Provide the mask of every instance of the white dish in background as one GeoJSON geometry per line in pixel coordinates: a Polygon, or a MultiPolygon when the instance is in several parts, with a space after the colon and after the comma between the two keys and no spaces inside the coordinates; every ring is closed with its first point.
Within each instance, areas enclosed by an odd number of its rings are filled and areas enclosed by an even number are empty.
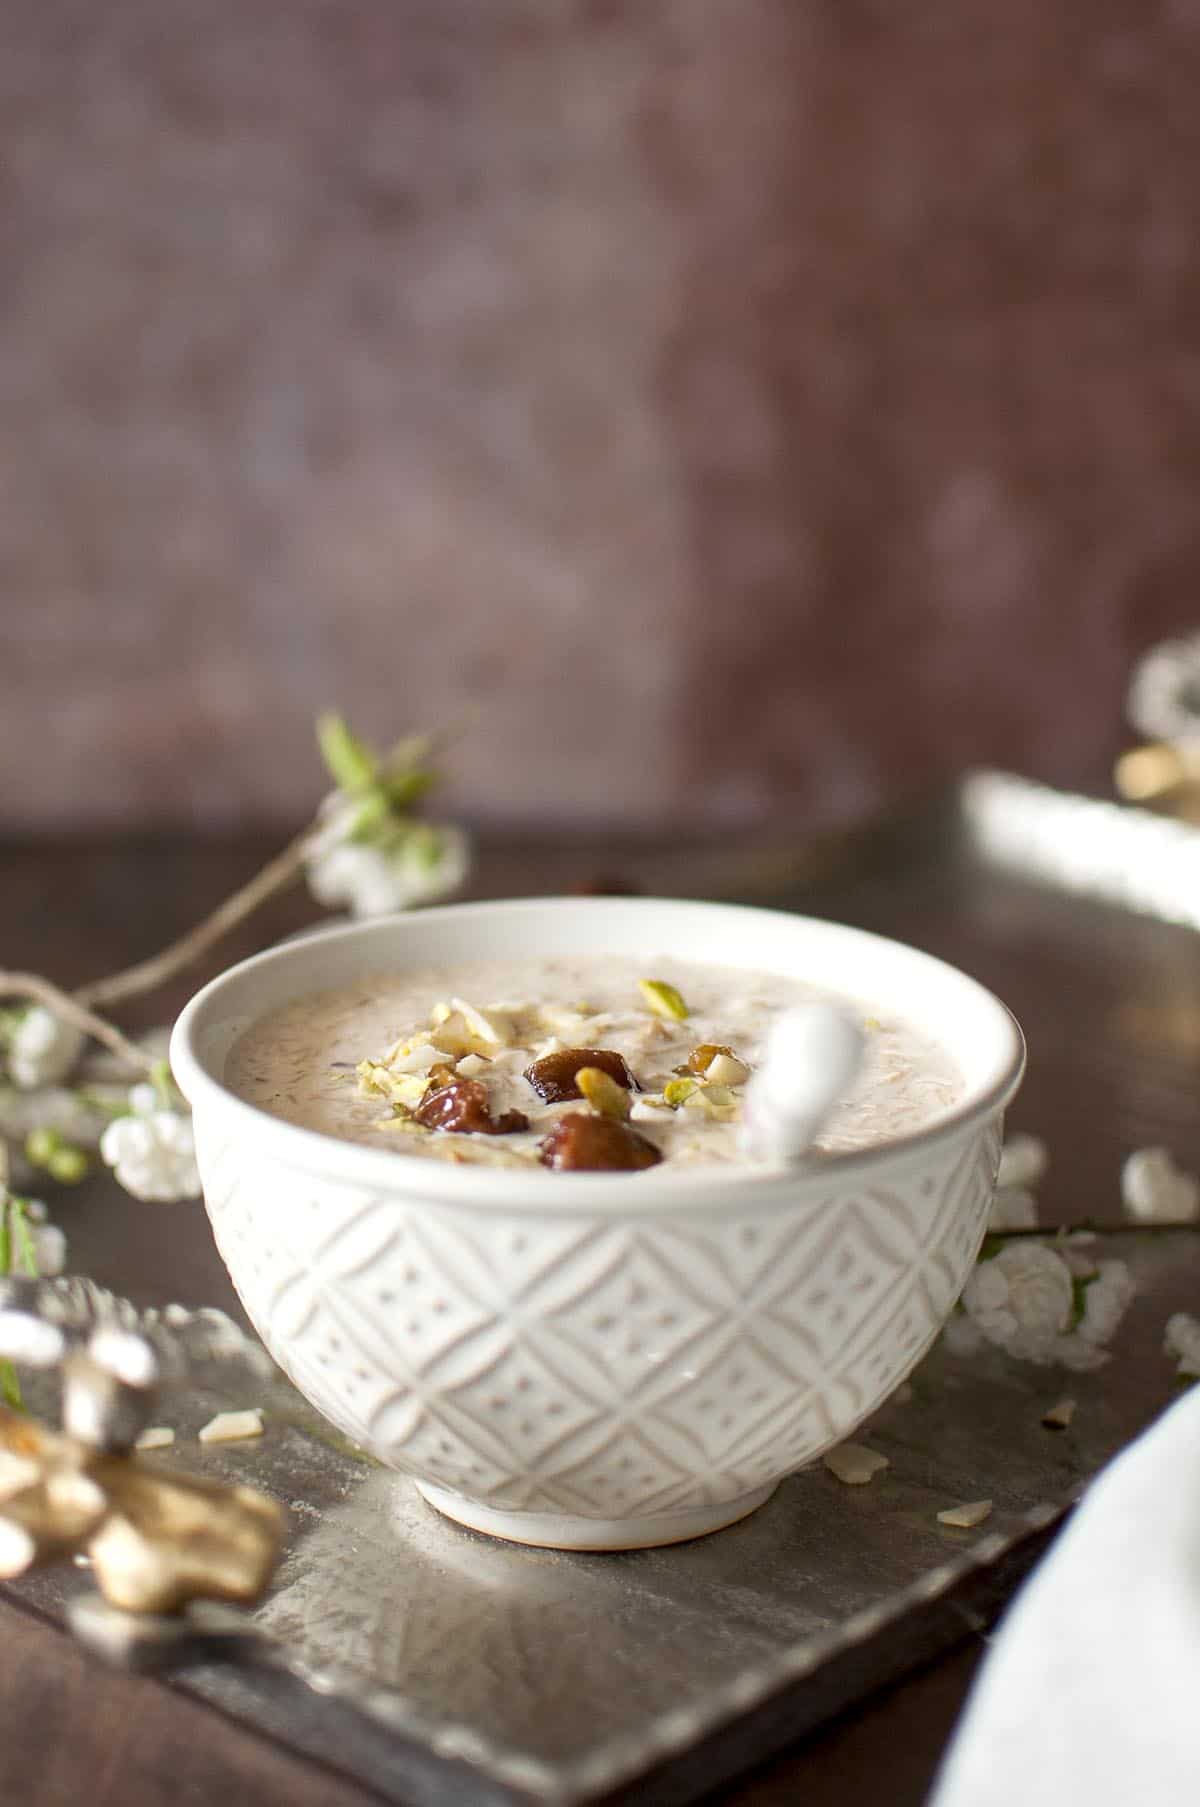
{"type": "Polygon", "coordinates": [[[336,929],[255,957],[212,982],[183,1011],[172,1038],[172,1067],[192,1105],[199,1163],[215,1239],[247,1311],[271,1353],[320,1412],[382,1462],[412,1476],[429,1502],[466,1525],[517,1541],[574,1549],[619,1549],[677,1541],[728,1525],[763,1503],[780,1479],[850,1433],[912,1369],[942,1326],[971,1270],[988,1219],[1005,1107],[1020,1083],[1025,1051],[1014,1019],[988,991],[954,969],[897,943],[834,924],[766,910],[635,898],[566,898],[451,906],[336,929]],[[663,1165],[638,1174],[541,1173],[398,1158],[290,1125],[246,1105],[221,1083],[228,1050],[250,1022],[281,1003],[377,970],[585,949],[705,961],[808,978],[932,1034],[955,1058],[966,1083],[961,1101],[924,1128],[893,1142],[784,1174],[663,1165]]]}

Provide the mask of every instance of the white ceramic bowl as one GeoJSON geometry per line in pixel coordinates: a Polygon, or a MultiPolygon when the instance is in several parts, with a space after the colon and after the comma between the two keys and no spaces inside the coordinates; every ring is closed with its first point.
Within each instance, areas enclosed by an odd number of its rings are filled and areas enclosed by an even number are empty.
{"type": "Polygon", "coordinates": [[[995,1181],[1003,1110],[1023,1074],[1023,1040],[1009,1012],[976,982],[926,955],[857,930],[782,913],[688,902],[584,897],[437,908],[325,933],[253,958],[209,984],[182,1012],[171,1043],[173,1071],[192,1105],[200,1172],[216,1241],[247,1312],[273,1356],[325,1417],[385,1464],[411,1475],[428,1501],[461,1523],[517,1541],[574,1549],[630,1548],[691,1537],[733,1522],[765,1501],[780,1479],[849,1434],[914,1367],[951,1311],[979,1250],[995,1181]],[[765,969],[817,982],[932,1033],[955,1057],[967,1082],[962,1103],[916,1134],[791,1175],[742,1175],[718,1168],[659,1168],[637,1174],[521,1172],[399,1157],[288,1125],[239,1100],[221,1083],[227,1055],[238,1034],[266,1011],[304,994],[409,965],[573,953],[583,949],[765,969]]]}

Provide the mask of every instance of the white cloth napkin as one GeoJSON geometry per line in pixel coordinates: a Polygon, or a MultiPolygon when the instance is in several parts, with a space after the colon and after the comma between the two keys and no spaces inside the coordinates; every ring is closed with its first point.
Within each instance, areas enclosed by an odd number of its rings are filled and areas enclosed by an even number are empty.
{"type": "Polygon", "coordinates": [[[950,1749],[929,1807],[1193,1807],[1200,1801],[1200,1387],[1195,1387],[1105,1470],[1007,1613],[950,1749]]]}

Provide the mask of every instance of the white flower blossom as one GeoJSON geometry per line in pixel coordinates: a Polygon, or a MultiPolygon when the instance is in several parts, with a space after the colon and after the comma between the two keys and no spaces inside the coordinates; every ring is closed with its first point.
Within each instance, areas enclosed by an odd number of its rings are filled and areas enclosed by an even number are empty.
{"type": "Polygon", "coordinates": [[[1035,1187],[1044,1176],[1048,1163],[1048,1153],[1045,1142],[1032,1135],[1018,1133],[1006,1139],[1001,1152],[996,1186],[1001,1189],[1016,1188],[1027,1190],[1035,1187]]]}
{"type": "Polygon", "coordinates": [[[23,1091],[56,1084],[67,1076],[79,1057],[85,1038],[80,1030],[62,1020],[45,1006],[35,1004],[24,1012],[13,1033],[7,1050],[7,1065],[12,1082],[23,1091]]]}
{"type": "Polygon", "coordinates": [[[984,1345],[985,1340],[973,1319],[964,1311],[951,1317],[944,1327],[943,1340],[946,1350],[958,1356],[974,1356],[984,1345]]]}
{"type": "Polygon", "coordinates": [[[1200,634],[1160,643],[1149,650],[1135,667],[1127,695],[1126,708],[1129,720],[1148,740],[1175,743],[1200,741],[1200,709],[1196,706],[1200,691],[1200,634]]]}
{"type": "Polygon", "coordinates": [[[1132,1300],[1136,1287],[1128,1266],[1121,1260],[1107,1260],[1099,1263],[1097,1276],[1088,1282],[1083,1295],[1084,1303],[1083,1315],[1077,1327],[1076,1335],[1086,1343],[1101,1345],[1110,1343],[1132,1300]]]}
{"type": "Polygon", "coordinates": [[[1059,1254],[1041,1242],[1020,1242],[1007,1245],[995,1257],[978,1264],[964,1290],[963,1305],[986,1340],[1035,1360],[1051,1360],[1055,1341],[1069,1330],[1073,1301],[1072,1274],[1059,1254]]]}
{"type": "MultiPolygon", "coordinates": [[[[115,1119],[105,1130],[100,1142],[100,1152],[105,1162],[114,1169],[117,1179],[132,1195],[148,1201],[169,1202],[198,1195],[201,1190],[191,1121],[179,1112],[162,1108],[146,1109],[147,1099],[142,1095],[132,1114],[115,1119]]],[[[152,1087],[134,1087],[136,1093],[154,1092],[152,1087]]]]}
{"type": "Polygon", "coordinates": [[[1031,1192],[1016,1186],[1002,1186],[995,1192],[989,1216],[988,1229],[990,1233],[1006,1232],[1036,1228],[1038,1221],[1036,1200],[1031,1192]]]}
{"type": "Polygon", "coordinates": [[[424,839],[403,840],[393,849],[330,838],[313,852],[306,866],[309,887],[317,901],[330,908],[346,908],[357,918],[376,916],[436,902],[457,890],[465,880],[470,866],[470,842],[457,826],[438,825],[435,855],[430,857],[430,843],[424,839]]]}
{"type": "Polygon", "coordinates": [[[1101,1366],[1109,1359],[1105,1345],[1111,1341],[1136,1290],[1129,1268],[1121,1261],[1103,1261],[1095,1267],[1048,1245],[1024,1240],[1009,1244],[994,1257],[979,1264],[968,1282],[962,1301],[967,1318],[953,1320],[947,1332],[947,1344],[958,1354],[972,1353],[981,1337],[1014,1357],[1040,1365],[1056,1364],[1081,1371],[1101,1366]],[[1075,1305],[1075,1281],[1085,1279],[1079,1324],[1072,1328],[1075,1305]],[[1089,1272],[1072,1272],[1085,1264],[1089,1272]]]}
{"type": "Polygon", "coordinates": [[[1177,1359],[1177,1373],[1183,1376],[1200,1377],[1200,1320],[1187,1312],[1179,1312],[1172,1315],[1166,1323],[1164,1339],[1164,1353],[1177,1359]]]}
{"type": "Polygon", "coordinates": [[[66,1264],[67,1242],[64,1232],[58,1227],[47,1222],[32,1224],[30,1227],[38,1275],[50,1277],[62,1274],[66,1264]]]}
{"type": "Polygon", "coordinates": [[[1127,1215],[1139,1221],[1158,1223],[1185,1223],[1194,1221],[1200,1213],[1200,1182],[1191,1174],[1177,1168],[1169,1151],[1164,1146],[1138,1149],[1124,1163],[1121,1179],[1122,1202],[1127,1215]]]}

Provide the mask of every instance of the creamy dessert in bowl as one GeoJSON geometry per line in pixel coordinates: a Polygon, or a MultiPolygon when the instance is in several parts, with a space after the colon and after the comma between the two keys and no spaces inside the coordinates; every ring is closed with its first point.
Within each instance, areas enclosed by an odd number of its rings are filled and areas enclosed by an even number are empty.
{"type": "Polygon", "coordinates": [[[860,1002],[784,975],[656,957],[649,976],[628,955],[585,954],[366,974],[352,984],[302,997],[268,1013],[238,1038],[225,1068],[225,1081],[239,1096],[288,1122],[395,1154],[519,1169],[541,1164],[560,1171],[640,1171],[659,1164],[738,1163],[746,1160],[741,1129],[744,1088],[759,1064],[768,1030],[785,1010],[816,1002],[836,1004],[863,1023],[865,1055],[859,1075],[825,1124],[815,1146],[829,1154],[880,1145],[927,1123],[956,1102],[964,1082],[945,1048],[900,1018],[863,1015],[860,1002]]]}
{"type": "Polygon", "coordinates": [[[193,1106],[198,1157],[214,1235],[248,1313],[271,1352],[315,1406],[379,1460],[412,1476],[429,1502],[467,1525],[521,1541],[578,1549],[628,1548],[694,1536],[737,1520],[874,1410],[927,1349],[966,1281],[987,1222],[1005,1105],[1022,1076],[1022,1038],[1005,1008],[971,979],[909,948],[835,924],[730,906],[600,898],[455,906],[327,932],[250,960],[208,986],[182,1013],[171,1045],[175,1074],[193,1106]],[[774,1015],[797,1002],[835,997],[860,1020],[867,1052],[862,1070],[803,1163],[787,1170],[746,1159],[740,1135],[741,1101],[774,1015]]]}

